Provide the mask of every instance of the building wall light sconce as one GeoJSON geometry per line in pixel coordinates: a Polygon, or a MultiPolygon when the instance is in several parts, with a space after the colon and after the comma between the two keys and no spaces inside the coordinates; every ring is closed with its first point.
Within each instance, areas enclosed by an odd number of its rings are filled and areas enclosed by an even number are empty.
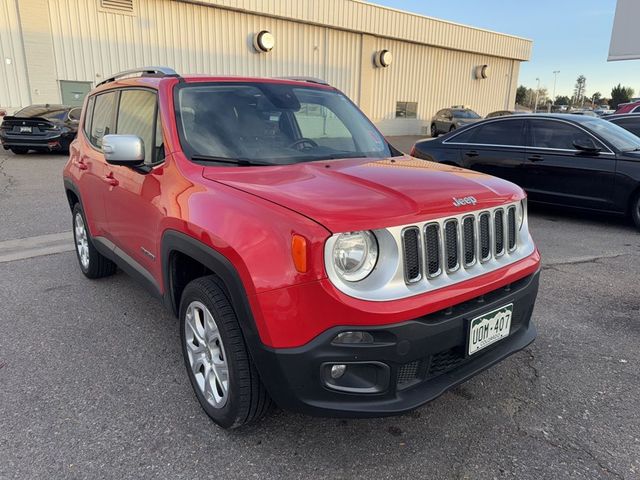
{"type": "Polygon", "coordinates": [[[254,35],[253,40],[253,44],[255,49],[260,53],[266,53],[272,50],[275,44],[275,39],[272,33],[266,30],[262,30],[254,35]]]}
{"type": "Polygon", "coordinates": [[[385,68],[391,65],[393,61],[393,55],[391,51],[385,49],[380,51],[376,52],[374,56],[374,62],[375,66],[381,68],[385,68]]]}
{"type": "Polygon", "coordinates": [[[488,78],[490,73],[490,69],[489,65],[480,65],[476,67],[475,66],[475,70],[474,75],[476,79],[486,79],[488,78]]]}

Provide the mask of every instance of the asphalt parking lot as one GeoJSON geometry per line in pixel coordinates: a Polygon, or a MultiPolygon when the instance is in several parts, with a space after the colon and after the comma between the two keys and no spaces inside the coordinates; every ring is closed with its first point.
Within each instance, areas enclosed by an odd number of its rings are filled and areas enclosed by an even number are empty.
{"type": "Polygon", "coordinates": [[[180,350],[177,321],[124,273],[98,281],[85,280],[77,266],[74,252],[68,251],[19,259],[8,254],[38,243],[34,237],[70,231],[70,214],[62,188],[61,170],[66,158],[52,155],[17,156],[0,151],[0,448],[0,479],[77,478],[302,478],[559,479],[640,478],[640,376],[638,352],[640,338],[640,234],[625,219],[530,207],[530,225],[544,259],[540,293],[534,315],[539,332],[538,340],[528,348],[422,408],[404,416],[369,420],[343,420],[306,417],[277,410],[257,425],[228,433],[217,428],[200,408],[187,380],[180,350]]]}

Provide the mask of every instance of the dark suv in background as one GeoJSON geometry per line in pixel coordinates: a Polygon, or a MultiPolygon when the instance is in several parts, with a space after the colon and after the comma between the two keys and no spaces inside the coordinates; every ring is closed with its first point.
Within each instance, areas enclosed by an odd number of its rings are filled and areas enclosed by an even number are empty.
{"type": "Polygon", "coordinates": [[[478,121],[482,119],[482,117],[472,110],[467,108],[449,108],[438,111],[432,120],[430,131],[432,137],[436,137],[440,134],[449,132],[455,130],[455,129],[478,121]]]}
{"type": "Polygon", "coordinates": [[[46,104],[28,106],[17,112],[12,116],[4,116],[0,128],[0,142],[5,150],[10,150],[16,154],[26,154],[29,150],[44,151],[57,151],[68,152],[70,144],[76,136],[82,107],[74,107],[62,105],[46,104]]]}

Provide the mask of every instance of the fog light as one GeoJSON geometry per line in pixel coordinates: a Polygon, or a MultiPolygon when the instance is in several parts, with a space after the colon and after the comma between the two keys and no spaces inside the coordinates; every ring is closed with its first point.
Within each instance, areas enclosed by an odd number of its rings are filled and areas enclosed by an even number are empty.
{"type": "Polygon", "coordinates": [[[347,366],[343,364],[332,365],[330,372],[330,374],[333,379],[337,379],[341,378],[344,374],[346,370],[347,366]]]}
{"type": "Polygon", "coordinates": [[[373,337],[370,333],[366,332],[358,331],[349,331],[340,333],[334,338],[333,343],[340,344],[367,344],[374,343],[373,337]]]}

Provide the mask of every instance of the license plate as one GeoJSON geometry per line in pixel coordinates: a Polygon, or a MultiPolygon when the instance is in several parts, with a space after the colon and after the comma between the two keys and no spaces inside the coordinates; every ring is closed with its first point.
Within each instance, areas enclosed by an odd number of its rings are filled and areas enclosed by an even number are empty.
{"type": "Polygon", "coordinates": [[[471,320],[469,330],[468,354],[471,355],[504,338],[509,335],[513,310],[513,304],[509,304],[482,315],[471,320]]]}
{"type": "Polygon", "coordinates": [[[22,133],[31,133],[32,131],[32,127],[28,126],[22,126],[19,128],[19,132],[22,133]]]}

